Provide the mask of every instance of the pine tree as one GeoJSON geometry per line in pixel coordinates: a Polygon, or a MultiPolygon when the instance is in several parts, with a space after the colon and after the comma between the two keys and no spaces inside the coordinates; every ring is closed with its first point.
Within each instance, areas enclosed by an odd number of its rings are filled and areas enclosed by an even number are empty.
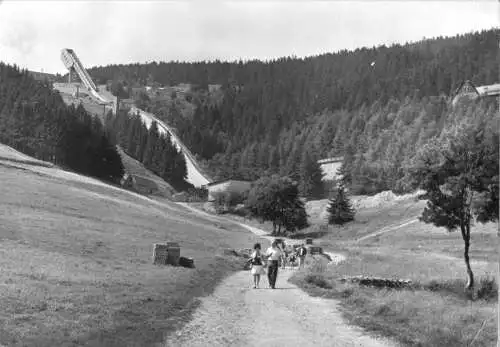
{"type": "Polygon", "coordinates": [[[327,211],[329,213],[328,222],[330,224],[342,225],[346,223],[354,220],[355,212],[347,195],[344,186],[340,185],[334,197],[330,201],[327,211]]]}
{"type": "Polygon", "coordinates": [[[161,176],[162,167],[163,163],[163,153],[166,147],[165,137],[163,135],[159,134],[153,153],[151,165],[151,169],[156,175],[161,176]]]}
{"type": "Polygon", "coordinates": [[[299,190],[302,196],[308,198],[314,198],[318,199],[322,198],[324,192],[324,188],[322,179],[324,174],[316,158],[317,158],[315,154],[310,150],[307,149],[303,151],[300,165],[299,170],[299,175],[300,179],[299,190]]]}
{"type": "Polygon", "coordinates": [[[128,125],[126,131],[127,135],[126,136],[126,140],[124,148],[127,153],[134,158],[138,160],[137,151],[139,146],[140,140],[140,131],[142,124],[141,120],[139,115],[134,115],[126,124],[128,125]]]}
{"type": "Polygon", "coordinates": [[[165,181],[170,182],[170,178],[172,177],[172,171],[173,151],[173,147],[171,144],[170,134],[166,134],[166,136],[161,138],[162,155],[161,158],[160,172],[159,174],[165,181]]]}
{"type": "Polygon", "coordinates": [[[147,142],[144,150],[143,163],[146,168],[151,169],[153,165],[153,157],[157,148],[158,141],[159,137],[158,127],[156,121],[153,121],[148,131],[147,142]]]}
{"type": "Polygon", "coordinates": [[[269,170],[273,173],[279,173],[279,162],[280,164],[279,150],[276,145],[271,148],[271,149],[268,162],[268,166],[269,170]]]}
{"type": "Polygon", "coordinates": [[[138,147],[137,145],[135,156],[136,154],[136,159],[142,163],[143,162],[144,154],[148,138],[148,130],[146,126],[142,121],[140,117],[139,116],[140,127],[138,128],[139,140],[138,147]]]}

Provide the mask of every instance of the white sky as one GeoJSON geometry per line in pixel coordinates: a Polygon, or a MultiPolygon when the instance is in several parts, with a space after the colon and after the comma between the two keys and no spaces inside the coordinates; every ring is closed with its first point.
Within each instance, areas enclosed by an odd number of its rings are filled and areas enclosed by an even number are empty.
{"type": "Polygon", "coordinates": [[[101,65],[153,61],[222,59],[228,60],[256,58],[265,59],[291,55],[304,56],[360,47],[418,40],[424,37],[443,36],[496,27],[499,22],[499,3],[495,1],[487,2],[458,1],[453,2],[359,1],[342,2],[338,1],[221,1],[214,0],[194,1],[134,1],[100,0],[78,1],[60,0],[56,1],[0,0],[0,61],[17,64],[30,70],[63,73],[65,68],[60,60],[60,49],[73,48],[86,67],[101,65]]]}

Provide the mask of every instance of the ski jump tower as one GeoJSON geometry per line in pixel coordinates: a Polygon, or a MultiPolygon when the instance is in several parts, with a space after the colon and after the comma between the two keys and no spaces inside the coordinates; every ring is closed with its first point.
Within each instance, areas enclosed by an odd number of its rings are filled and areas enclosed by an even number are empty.
{"type": "Polygon", "coordinates": [[[72,49],[64,48],[61,52],[61,59],[65,66],[69,70],[68,78],[68,82],[71,83],[71,76],[73,72],[76,72],[85,86],[93,96],[102,102],[107,104],[112,102],[107,100],[102,96],[98,93],[98,89],[76,54],[72,49]]]}

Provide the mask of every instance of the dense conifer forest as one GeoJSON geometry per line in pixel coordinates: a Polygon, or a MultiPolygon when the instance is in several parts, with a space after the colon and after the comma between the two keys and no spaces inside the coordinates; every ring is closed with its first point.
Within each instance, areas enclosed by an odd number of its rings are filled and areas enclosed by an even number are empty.
{"type": "Polygon", "coordinates": [[[484,112],[494,117],[494,100],[484,100],[466,109],[450,107],[450,98],[459,84],[467,79],[478,85],[498,83],[497,44],[498,30],[487,30],[453,37],[441,37],[403,45],[381,46],[327,54],[301,59],[289,57],[270,61],[184,63],[180,62],[116,65],[91,69],[91,74],[99,79],[110,80],[131,86],[155,83],[166,85],[189,83],[196,86],[195,111],[193,117],[187,117],[178,106],[180,102],[168,104],[150,103],[148,109],[176,128],[183,141],[205,164],[216,179],[232,177],[255,179],[265,174],[280,173],[300,180],[310,168],[307,164],[318,158],[341,155],[345,157],[343,170],[348,174],[350,188],[359,193],[372,193],[387,189],[403,190],[404,164],[410,160],[418,147],[440,132],[457,117],[467,117],[470,112],[484,112]],[[223,94],[221,100],[214,103],[206,89],[209,84],[220,84],[223,94]]]}
{"type": "Polygon", "coordinates": [[[114,116],[110,111],[107,116],[105,121],[106,127],[112,137],[128,155],[142,163],[146,168],[150,170],[173,186],[177,190],[185,190],[194,187],[186,181],[187,175],[187,169],[185,160],[183,154],[173,145],[169,136],[161,135],[158,129],[157,123],[154,121],[148,129],[139,115],[134,115],[130,116],[127,111],[121,110],[114,116]]]}
{"type": "Polygon", "coordinates": [[[100,120],[89,115],[82,106],[75,107],[65,105],[60,95],[54,91],[49,83],[34,80],[27,71],[0,62],[0,142],[8,145],[26,154],[41,160],[50,161],[60,166],[82,174],[92,176],[106,181],[117,183],[123,175],[123,166],[119,155],[113,142],[111,142],[100,120]]]}
{"type": "MultiPolygon", "coordinates": [[[[152,100],[140,93],[139,104],[175,128],[176,132],[215,179],[232,178],[256,179],[265,175],[279,174],[298,180],[302,195],[312,197],[321,196],[318,159],[333,156],[344,156],[343,170],[345,183],[355,193],[369,194],[389,189],[398,192],[406,191],[405,166],[411,162],[417,148],[441,132],[458,119],[482,112],[491,122],[496,121],[495,99],[485,99],[453,108],[450,100],[459,83],[467,79],[478,85],[498,83],[497,44],[498,30],[486,30],[453,37],[441,37],[403,45],[382,46],[330,53],[306,58],[287,57],[270,61],[208,62],[189,63],[169,62],[105,66],[90,69],[91,76],[100,84],[112,79],[111,91],[123,98],[131,96],[131,88],[145,85],[172,86],[185,82],[193,86],[187,95],[166,101],[152,100]],[[185,104],[192,104],[194,111],[187,115],[185,104]],[[217,97],[208,85],[219,85],[217,97]]],[[[130,119],[123,113],[110,117],[105,131],[99,122],[90,118],[82,108],[66,107],[59,96],[46,84],[34,81],[24,72],[14,67],[0,64],[0,140],[35,157],[60,163],[80,172],[96,176],[108,175],[106,169],[102,175],[96,163],[116,160],[100,158],[101,152],[113,157],[116,153],[109,141],[110,135],[126,152],[172,184],[184,187],[186,174],[185,161],[168,140],[159,135],[156,126],[148,131],[137,116],[130,119]],[[89,159],[75,160],[77,154],[89,159]]]]}

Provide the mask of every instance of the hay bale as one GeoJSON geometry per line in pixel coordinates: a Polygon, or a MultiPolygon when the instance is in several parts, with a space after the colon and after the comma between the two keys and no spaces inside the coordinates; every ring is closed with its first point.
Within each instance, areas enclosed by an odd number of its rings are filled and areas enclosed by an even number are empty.
{"type": "Polygon", "coordinates": [[[153,244],[153,265],[172,265],[176,266],[179,265],[180,251],[180,246],[175,242],[169,242],[165,243],[157,243],[153,244]]]}
{"type": "Polygon", "coordinates": [[[180,257],[180,247],[178,243],[174,242],[167,242],[167,249],[168,255],[167,260],[167,264],[177,266],[179,265],[180,257]]]}
{"type": "Polygon", "coordinates": [[[166,244],[160,243],[155,243],[153,246],[153,264],[156,265],[165,265],[167,264],[168,252],[168,248],[166,244]]]}

